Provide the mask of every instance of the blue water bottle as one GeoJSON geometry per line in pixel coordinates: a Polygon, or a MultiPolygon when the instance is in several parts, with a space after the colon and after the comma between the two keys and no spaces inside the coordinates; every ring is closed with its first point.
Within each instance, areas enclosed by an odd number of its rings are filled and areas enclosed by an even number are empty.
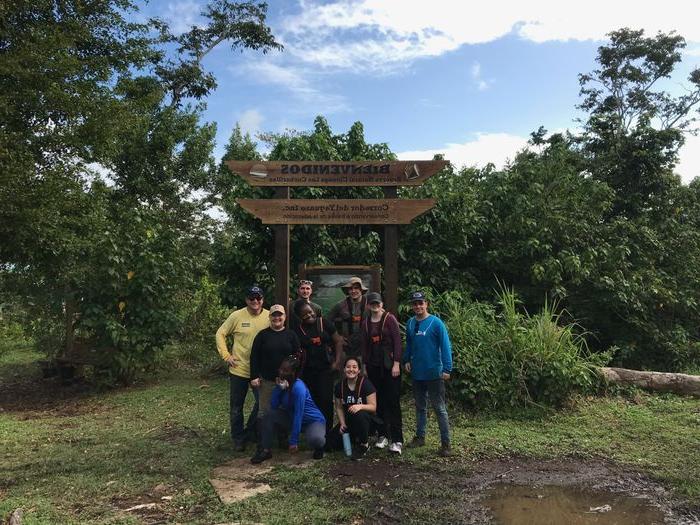
{"type": "Polygon", "coordinates": [[[349,433],[346,432],[342,434],[343,445],[344,451],[346,456],[349,457],[352,455],[352,450],[351,441],[349,433]]]}

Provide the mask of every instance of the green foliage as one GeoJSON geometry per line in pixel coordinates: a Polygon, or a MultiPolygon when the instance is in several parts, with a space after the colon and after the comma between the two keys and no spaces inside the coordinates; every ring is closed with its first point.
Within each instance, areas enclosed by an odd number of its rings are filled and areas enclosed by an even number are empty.
{"type": "MultiPolygon", "coordinates": [[[[272,229],[268,226],[261,226],[258,220],[237,205],[236,198],[269,198],[273,194],[269,188],[253,188],[222,165],[217,182],[223,193],[222,206],[229,217],[225,228],[215,245],[214,273],[225,281],[224,299],[227,304],[235,304],[243,295],[243,289],[252,282],[258,282],[270,291],[275,283],[272,273],[273,245],[272,229]]],[[[326,120],[318,116],[314,122],[314,130],[310,132],[290,132],[279,134],[268,133],[262,137],[272,148],[267,160],[317,160],[342,161],[395,159],[385,143],[370,144],[365,141],[363,126],[357,121],[345,134],[333,134],[326,120]]],[[[376,228],[366,225],[330,226],[299,225],[291,229],[291,268],[297,268],[299,264],[370,264],[379,260],[381,251],[380,236],[376,228]]],[[[330,188],[293,188],[292,198],[374,198],[383,195],[378,188],[330,188]]],[[[250,147],[250,137],[244,136],[235,128],[223,160],[254,160],[261,156],[250,147]]]]}
{"type": "Polygon", "coordinates": [[[532,403],[559,405],[574,392],[592,392],[597,386],[596,366],[604,365],[610,356],[606,354],[590,355],[584,337],[577,325],[564,322],[561,313],[556,312],[556,306],[546,305],[538,314],[531,315],[520,308],[516,296],[512,290],[503,289],[498,295],[496,306],[471,301],[459,292],[446,292],[435,296],[431,305],[432,312],[438,314],[446,323],[453,346],[454,371],[450,386],[455,398],[464,404],[489,407],[520,406],[532,403]]]}

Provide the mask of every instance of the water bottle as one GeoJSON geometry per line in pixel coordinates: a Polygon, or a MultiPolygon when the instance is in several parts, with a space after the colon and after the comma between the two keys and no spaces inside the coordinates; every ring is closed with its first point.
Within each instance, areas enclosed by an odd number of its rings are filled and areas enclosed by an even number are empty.
{"type": "Polygon", "coordinates": [[[344,450],[346,456],[349,457],[352,455],[352,450],[351,441],[349,433],[345,432],[346,433],[342,433],[343,446],[344,450]]]}

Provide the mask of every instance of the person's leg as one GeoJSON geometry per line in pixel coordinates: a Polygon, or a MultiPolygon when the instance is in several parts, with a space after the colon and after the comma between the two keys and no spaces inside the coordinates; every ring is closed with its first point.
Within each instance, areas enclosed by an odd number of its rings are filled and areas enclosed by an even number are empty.
{"type": "Polygon", "coordinates": [[[450,441],[449,422],[445,398],[445,383],[443,379],[439,379],[428,382],[428,392],[431,404],[436,414],[440,431],[441,442],[443,446],[447,445],[449,447],[450,441]]]}
{"type": "Polygon", "coordinates": [[[388,379],[386,379],[384,395],[385,395],[385,406],[384,417],[386,422],[388,422],[389,432],[388,436],[390,437],[392,443],[403,443],[402,415],[401,410],[400,399],[401,377],[391,377],[390,371],[387,371],[388,375],[388,379]]]}
{"type": "Polygon", "coordinates": [[[386,401],[387,397],[386,388],[386,376],[391,377],[390,373],[379,367],[371,366],[367,366],[367,372],[368,378],[375,387],[376,391],[377,407],[376,416],[381,419],[382,424],[378,426],[377,432],[378,436],[377,445],[380,449],[389,444],[384,441],[389,439],[389,428],[388,419],[386,416],[386,401]]]}
{"type": "Polygon", "coordinates": [[[413,392],[415,404],[416,416],[416,438],[423,440],[425,437],[427,422],[427,403],[428,393],[426,381],[414,380],[413,383],[413,392]]]}
{"type": "Polygon", "coordinates": [[[361,411],[355,414],[347,413],[346,418],[350,434],[354,442],[364,445],[368,444],[368,439],[371,420],[371,415],[365,411],[361,411]]]}
{"type": "MultiPolygon", "coordinates": [[[[244,433],[247,440],[255,444],[258,441],[256,429],[257,427],[256,425],[259,408],[259,394],[258,389],[251,388],[254,398],[254,404],[248,417],[244,433]]],[[[249,379],[244,380],[247,381],[249,386],[249,379]]]]}
{"type": "Polygon", "coordinates": [[[324,425],[319,422],[313,422],[306,426],[304,430],[304,434],[307,446],[314,450],[323,449],[326,443],[326,430],[324,425]]]}
{"type": "Polygon", "coordinates": [[[280,430],[284,432],[289,430],[291,423],[288,413],[285,410],[279,409],[269,410],[263,420],[261,444],[263,449],[270,450],[275,432],[280,430]]]}
{"type": "Polygon", "coordinates": [[[231,438],[238,448],[243,445],[245,438],[245,433],[243,427],[243,409],[248,388],[248,380],[229,373],[230,385],[230,424],[231,438]]]}
{"type": "Polygon", "coordinates": [[[270,409],[270,405],[273,389],[274,391],[275,383],[276,382],[269,380],[262,379],[258,388],[258,407],[257,418],[261,420],[270,409]]]}
{"type": "Polygon", "coordinates": [[[333,404],[334,376],[333,370],[325,370],[319,377],[319,390],[318,394],[319,398],[319,404],[317,405],[326,420],[326,433],[330,433],[333,427],[334,408],[333,404]]]}

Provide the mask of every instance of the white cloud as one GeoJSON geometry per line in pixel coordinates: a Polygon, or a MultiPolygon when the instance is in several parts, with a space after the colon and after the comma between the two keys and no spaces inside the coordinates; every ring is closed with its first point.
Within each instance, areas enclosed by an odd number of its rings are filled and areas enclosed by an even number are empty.
{"type": "Polygon", "coordinates": [[[549,0],[499,0],[476,4],[451,0],[432,0],[429,4],[399,0],[342,0],[332,3],[300,0],[301,14],[286,18],[281,29],[287,43],[287,51],[306,61],[325,67],[350,68],[366,68],[378,71],[389,71],[418,58],[441,55],[465,45],[490,42],[513,32],[523,38],[536,42],[576,40],[602,40],[609,31],[623,27],[644,28],[650,35],[660,31],[676,30],[690,41],[700,42],[700,27],[688,13],[689,3],[683,0],[667,0],[661,8],[657,2],[625,0],[592,0],[577,7],[569,2],[549,0]]]}
{"type": "MultiPolygon", "coordinates": [[[[422,150],[406,151],[398,153],[398,158],[402,160],[431,160],[435,154],[443,154],[445,159],[450,161],[457,167],[482,167],[491,161],[499,169],[503,168],[508,161],[513,159],[518,152],[527,146],[528,137],[523,137],[506,133],[477,133],[475,140],[462,143],[449,143],[440,148],[422,150]]],[[[686,141],[679,153],[679,161],[675,170],[686,184],[696,177],[700,177],[700,136],[687,136],[686,141]]]]}
{"type": "Polygon", "coordinates": [[[445,159],[450,161],[457,167],[482,167],[491,162],[495,164],[498,169],[502,168],[508,161],[513,159],[516,153],[527,145],[528,138],[505,133],[477,133],[475,140],[462,143],[449,143],[441,148],[425,150],[406,151],[398,153],[398,158],[402,160],[431,160],[435,154],[443,154],[445,159]]]}
{"type": "Polygon", "coordinates": [[[182,0],[169,3],[163,17],[168,23],[173,34],[178,35],[190,30],[192,26],[197,25],[203,7],[198,3],[192,0],[182,0]]]}
{"type": "Polygon", "coordinates": [[[243,133],[247,133],[253,136],[259,131],[261,130],[261,126],[264,119],[263,115],[256,109],[249,109],[240,114],[237,121],[243,133]]]}
{"type": "Polygon", "coordinates": [[[483,91],[487,89],[494,80],[486,80],[482,78],[481,71],[481,64],[478,62],[474,62],[471,68],[471,76],[476,86],[479,91],[483,91]]]}
{"type": "Polygon", "coordinates": [[[681,177],[684,183],[689,183],[694,177],[700,177],[700,136],[692,136],[688,135],[684,145],[679,152],[679,162],[675,170],[681,177]]]}
{"type": "Polygon", "coordinates": [[[250,79],[263,84],[274,84],[285,88],[290,91],[291,95],[301,102],[304,106],[295,108],[300,110],[313,109],[312,114],[329,114],[347,110],[348,106],[344,97],[340,95],[325,92],[317,86],[323,83],[316,78],[315,72],[309,69],[288,66],[282,67],[272,62],[259,60],[254,62],[250,62],[240,68],[228,68],[232,73],[239,74],[244,73],[250,79]]]}

